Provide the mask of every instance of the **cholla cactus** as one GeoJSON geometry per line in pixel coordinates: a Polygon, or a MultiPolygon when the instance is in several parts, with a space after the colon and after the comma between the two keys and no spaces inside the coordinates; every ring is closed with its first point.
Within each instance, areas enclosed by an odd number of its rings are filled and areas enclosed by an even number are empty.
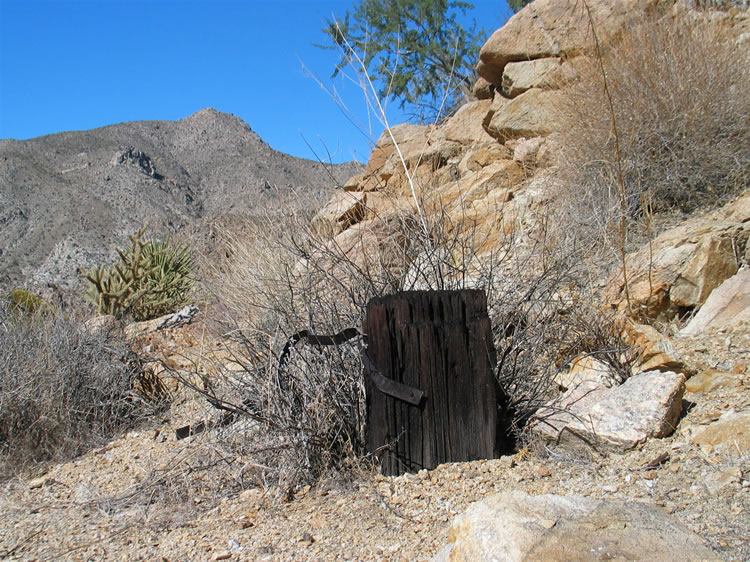
{"type": "Polygon", "coordinates": [[[131,246],[125,250],[117,248],[120,261],[109,268],[102,266],[93,269],[83,275],[91,284],[87,297],[95,306],[98,315],[111,314],[118,317],[128,315],[137,320],[146,320],[169,312],[185,304],[188,295],[194,284],[191,274],[194,265],[194,261],[187,246],[174,243],[170,240],[143,240],[148,225],[144,225],[136,234],[130,236],[131,246]]]}

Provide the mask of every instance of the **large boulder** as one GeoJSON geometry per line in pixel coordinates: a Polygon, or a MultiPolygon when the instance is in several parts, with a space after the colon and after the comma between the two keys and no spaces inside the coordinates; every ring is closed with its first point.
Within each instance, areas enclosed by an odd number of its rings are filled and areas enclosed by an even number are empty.
{"type": "Polygon", "coordinates": [[[591,30],[592,22],[600,42],[605,42],[616,34],[654,2],[649,0],[591,0],[587,3],[591,16],[590,20],[584,3],[565,0],[537,0],[519,11],[501,28],[493,33],[480,50],[480,62],[478,70],[480,76],[501,89],[504,69],[508,63],[550,57],[571,57],[591,49],[595,38],[591,30]]]}
{"type": "Polygon", "coordinates": [[[585,381],[570,389],[559,398],[538,411],[530,425],[535,434],[563,449],[574,451],[604,450],[623,451],[633,448],[649,438],[666,436],[672,433],[676,426],[682,410],[682,398],[685,387],[685,375],[671,372],[651,371],[632,376],[620,386],[608,388],[595,381],[585,381]]]}
{"type": "Polygon", "coordinates": [[[750,269],[743,269],[735,275],[726,280],[712,292],[699,311],[681,331],[679,335],[697,335],[707,330],[730,327],[743,322],[750,322],[750,269]]]}
{"type": "Polygon", "coordinates": [[[613,309],[640,317],[666,320],[691,311],[704,303],[713,290],[738,271],[738,258],[745,250],[750,232],[750,194],[746,194],[735,201],[718,210],[698,219],[691,219],[680,225],[663,233],[638,251],[627,256],[629,307],[621,270],[611,276],[603,301],[613,309]]]}
{"type": "Polygon", "coordinates": [[[497,95],[485,119],[485,128],[490,135],[502,142],[521,137],[534,137],[547,134],[555,130],[555,117],[560,103],[562,92],[532,88],[510,101],[497,95]]]}
{"type": "Polygon", "coordinates": [[[550,57],[541,59],[510,63],[505,67],[502,79],[502,90],[504,95],[509,98],[513,98],[532,88],[553,88],[558,87],[571,78],[573,73],[572,67],[557,57],[550,57]]]}
{"type": "Polygon", "coordinates": [[[537,495],[532,496],[520,491],[511,491],[491,496],[473,505],[464,513],[456,517],[449,531],[449,543],[433,558],[433,562],[447,562],[554,560],[598,561],[605,560],[721,560],[719,556],[705,546],[701,538],[671,518],[659,508],[648,504],[615,500],[607,501],[578,496],[537,495]]]}
{"type": "Polygon", "coordinates": [[[438,137],[443,138],[447,140],[464,144],[471,144],[479,142],[492,142],[494,139],[486,132],[482,126],[483,119],[492,104],[491,100],[487,99],[466,103],[438,129],[438,137]]]}

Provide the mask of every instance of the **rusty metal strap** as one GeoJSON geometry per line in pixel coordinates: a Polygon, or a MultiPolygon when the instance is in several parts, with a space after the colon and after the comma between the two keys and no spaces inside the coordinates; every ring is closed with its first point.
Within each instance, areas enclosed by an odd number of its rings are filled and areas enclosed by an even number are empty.
{"type": "Polygon", "coordinates": [[[424,390],[417,389],[385,377],[374,365],[367,354],[367,350],[361,340],[358,343],[358,347],[363,364],[374,385],[380,392],[414,405],[419,405],[424,395],[424,390]]]}
{"type": "Polygon", "coordinates": [[[286,364],[291,350],[299,341],[304,340],[311,345],[321,346],[338,345],[346,342],[360,335],[358,328],[348,328],[334,335],[317,335],[313,334],[308,330],[301,330],[292,335],[286,343],[279,358],[278,365],[278,369],[279,373],[286,364]]]}
{"type": "MultiPolygon", "coordinates": [[[[387,395],[414,405],[419,405],[424,395],[424,391],[403,384],[383,376],[367,355],[367,350],[361,339],[357,345],[363,364],[375,387],[381,392],[387,395]]],[[[299,331],[292,335],[285,345],[280,356],[278,366],[278,375],[286,364],[292,347],[301,340],[305,340],[307,344],[318,346],[338,345],[349,341],[359,336],[363,336],[357,328],[348,328],[334,335],[315,335],[306,330],[299,331]]]]}
{"type": "MultiPolygon", "coordinates": [[[[361,338],[356,344],[364,367],[375,387],[384,394],[403,401],[413,405],[419,405],[424,395],[424,391],[393,380],[383,376],[368,356],[366,347],[361,338]]],[[[299,331],[292,335],[285,345],[279,358],[277,373],[279,375],[288,362],[291,349],[299,342],[304,340],[307,344],[319,346],[338,345],[345,343],[359,336],[364,337],[357,328],[348,328],[334,335],[315,335],[306,330],[299,331]]],[[[226,412],[217,422],[201,422],[176,429],[176,436],[178,440],[204,431],[212,427],[229,425],[234,422],[239,414],[252,415],[248,409],[252,406],[249,401],[243,402],[242,408],[231,407],[216,399],[209,398],[209,403],[216,408],[226,412]]]]}

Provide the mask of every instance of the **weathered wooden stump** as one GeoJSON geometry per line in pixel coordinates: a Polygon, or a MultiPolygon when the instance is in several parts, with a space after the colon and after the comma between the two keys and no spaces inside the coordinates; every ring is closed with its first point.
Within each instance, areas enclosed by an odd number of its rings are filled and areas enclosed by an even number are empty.
{"type": "Polygon", "coordinates": [[[365,329],[367,334],[369,359],[385,378],[424,391],[424,395],[416,405],[377,389],[371,377],[367,377],[368,449],[380,458],[384,475],[393,475],[425,468],[431,469],[444,462],[494,458],[497,452],[498,391],[494,371],[496,359],[485,294],[479,290],[455,291],[411,291],[373,299],[368,303],[365,329]]]}

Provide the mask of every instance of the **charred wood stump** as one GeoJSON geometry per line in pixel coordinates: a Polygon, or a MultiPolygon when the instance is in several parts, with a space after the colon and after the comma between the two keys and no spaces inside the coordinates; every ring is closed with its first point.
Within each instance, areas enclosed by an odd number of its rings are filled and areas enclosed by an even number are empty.
{"type": "Polygon", "coordinates": [[[367,444],[369,451],[380,458],[383,474],[394,475],[425,468],[431,469],[445,462],[493,458],[498,452],[498,390],[494,372],[496,359],[485,293],[479,290],[454,291],[411,291],[373,299],[368,303],[365,327],[368,343],[367,357],[382,376],[404,386],[423,391],[422,399],[416,404],[378,388],[371,377],[366,382],[368,416],[367,444]]]}

